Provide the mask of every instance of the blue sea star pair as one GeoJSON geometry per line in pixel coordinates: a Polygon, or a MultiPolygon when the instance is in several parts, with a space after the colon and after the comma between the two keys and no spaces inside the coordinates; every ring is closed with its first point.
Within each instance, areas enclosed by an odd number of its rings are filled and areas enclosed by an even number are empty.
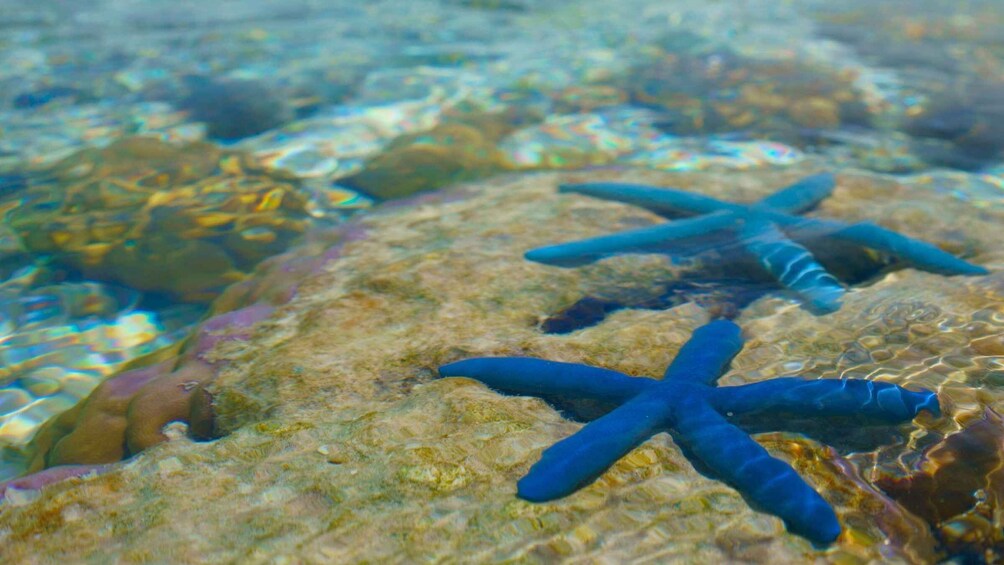
{"type": "Polygon", "coordinates": [[[563,497],[590,483],[620,458],[656,433],[668,430],[687,455],[745,496],[750,503],[782,519],[790,531],[819,544],[832,543],[842,530],[832,507],[787,464],[775,458],[725,417],[769,412],[815,417],[854,415],[889,422],[909,421],[922,410],[941,415],[936,394],[928,391],[913,392],[892,384],[855,379],[823,380],[780,378],[734,387],[716,388],[714,384],[743,346],[738,325],[721,319],[697,329],[672,362],[661,380],[628,376],[615,371],[583,365],[517,357],[473,358],[439,367],[440,377],[472,377],[501,392],[597,401],[619,406],[584,426],[580,431],[546,449],[527,475],[518,482],[518,496],[539,503],[563,497]]]}
{"type": "Polygon", "coordinates": [[[866,222],[850,224],[817,218],[805,218],[797,215],[811,209],[831,194],[835,186],[833,174],[817,174],[805,178],[757,202],[749,204],[732,203],[693,193],[672,189],[620,183],[597,183],[562,185],[559,190],[638,205],[662,215],[671,217],[689,213],[701,216],[594,238],[535,249],[526,253],[526,259],[556,266],[571,267],[587,264],[612,255],[630,253],[694,254],[696,240],[724,237],[746,249],[783,286],[802,296],[818,312],[832,312],[839,308],[845,289],[836,278],[825,270],[807,249],[795,240],[832,239],[879,251],[921,269],[952,275],[986,274],[988,270],[958,258],[932,245],[866,222]]]}

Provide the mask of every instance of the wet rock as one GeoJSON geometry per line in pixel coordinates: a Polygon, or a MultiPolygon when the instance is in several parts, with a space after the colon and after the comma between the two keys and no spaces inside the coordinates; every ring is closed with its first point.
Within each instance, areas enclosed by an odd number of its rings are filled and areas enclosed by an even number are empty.
{"type": "MultiPolygon", "coordinates": [[[[244,339],[220,342],[200,355],[223,368],[203,386],[212,396],[214,443],[162,442],[119,467],[79,483],[51,485],[21,507],[0,507],[7,529],[4,548],[12,558],[45,555],[54,548],[82,559],[114,551],[129,555],[169,555],[178,559],[241,559],[253,537],[255,555],[266,559],[343,560],[448,559],[461,551],[477,560],[696,558],[716,562],[767,557],[776,561],[930,561],[930,537],[919,522],[870,485],[874,469],[893,469],[957,428],[953,417],[855,432],[857,423],[816,430],[834,450],[789,434],[760,437],[769,450],[791,462],[836,507],[846,531],[833,547],[822,549],[786,532],[779,519],[754,511],[733,489],[699,475],[667,435],[657,435],[614,465],[600,479],[573,495],[544,505],[516,499],[515,484],[544,449],[581,426],[539,399],[501,396],[470,380],[433,378],[439,364],[474,355],[527,355],[607,367],[635,375],[657,375],[709,312],[691,301],[658,311],[624,308],[594,326],[563,335],[544,334],[538,324],[548,314],[613,285],[655,290],[675,276],[673,264],[659,256],[619,256],[582,269],[558,269],[523,260],[526,249],[653,223],[659,218],[631,206],[556,193],[558,182],[612,179],[675,186],[737,201],[754,200],[809,173],[810,169],[781,171],[677,173],[632,170],[530,175],[467,185],[382,207],[339,228],[339,243],[326,251],[289,252],[258,267],[265,278],[287,283],[255,287],[250,278],[224,296],[223,309],[276,299],[281,306],[244,339]]],[[[853,376],[940,390],[947,414],[956,417],[1002,399],[1000,387],[984,380],[992,360],[973,356],[970,342],[1004,332],[1004,256],[991,228],[1004,219],[993,207],[976,213],[969,205],[937,191],[860,173],[846,173],[817,213],[844,221],[869,220],[957,252],[994,271],[988,276],[957,279],[906,269],[893,272],[850,294],[840,312],[812,317],[775,294],[756,299],[737,318],[749,341],[721,382],[725,386],[796,374],[809,378],[853,376]]]]}
{"type": "Polygon", "coordinates": [[[187,340],[125,365],[124,369],[102,383],[86,399],[45,424],[24,451],[29,455],[27,469],[36,472],[42,469],[115,462],[168,439],[164,427],[172,422],[184,422],[192,439],[208,440],[218,436],[215,409],[206,388],[226,365],[215,357],[213,350],[220,343],[238,344],[246,340],[256,324],[268,317],[276,306],[285,303],[294,296],[300,279],[312,273],[338,252],[334,241],[352,239],[352,234],[318,237],[297,247],[294,252],[279,255],[261,264],[256,277],[232,286],[215,302],[213,315],[203,321],[187,340]]]}
{"type": "Polygon", "coordinates": [[[287,102],[283,93],[259,80],[220,78],[191,75],[185,81],[188,93],[179,103],[180,107],[190,112],[192,119],[206,123],[208,136],[215,139],[231,141],[255,135],[280,126],[293,118],[294,112],[287,102]]]}
{"type": "Polygon", "coordinates": [[[65,100],[74,101],[80,97],[82,92],[75,88],[63,86],[50,86],[27,92],[17,95],[13,101],[14,108],[33,108],[45,105],[56,100],[65,100]]]}
{"type": "Polygon", "coordinates": [[[503,136],[525,121],[519,116],[506,113],[489,113],[461,114],[450,117],[428,131],[400,136],[394,140],[380,153],[366,162],[362,171],[339,182],[381,199],[399,198],[460,182],[475,180],[503,171],[507,168],[497,144],[503,136]]]}
{"type": "Polygon", "coordinates": [[[751,137],[772,139],[805,147],[809,140],[807,134],[813,130],[871,123],[871,116],[863,97],[855,87],[853,74],[835,72],[793,59],[770,61],[754,61],[727,50],[714,50],[701,53],[670,53],[651,64],[639,68],[636,75],[629,80],[633,99],[665,111],[661,127],[667,132],[678,135],[742,132],[751,137]]]}
{"type": "Polygon", "coordinates": [[[987,407],[982,416],[962,423],[963,429],[946,437],[926,450],[920,463],[907,475],[881,477],[877,482],[879,487],[903,506],[928,522],[945,549],[952,554],[990,563],[1004,558],[1004,453],[1004,422],[996,412],[987,407]]]}
{"type": "Polygon", "coordinates": [[[919,138],[932,138],[949,142],[955,150],[936,153],[929,151],[923,153],[925,146],[921,146],[922,155],[933,163],[969,170],[975,170],[1000,160],[1004,154],[1004,83],[982,82],[962,87],[960,92],[954,92],[932,98],[930,103],[906,123],[904,131],[919,138]]]}
{"type": "Polygon", "coordinates": [[[51,179],[13,194],[3,204],[10,207],[9,222],[29,252],[51,255],[55,261],[91,279],[116,282],[140,290],[166,293],[188,302],[209,302],[224,286],[242,279],[260,260],[282,251],[307,228],[315,212],[310,195],[289,173],[265,171],[244,153],[226,151],[205,142],[176,146],[153,138],[137,137],[123,139],[103,149],[85,149],[57,163],[47,174],[51,179]]]}

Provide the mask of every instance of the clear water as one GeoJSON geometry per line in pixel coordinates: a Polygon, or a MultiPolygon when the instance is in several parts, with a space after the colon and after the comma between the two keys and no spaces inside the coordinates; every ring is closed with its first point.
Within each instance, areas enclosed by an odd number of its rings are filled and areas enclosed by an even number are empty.
{"type": "MultiPolygon", "coordinates": [[[[910,214],[931,214],[933,244],[993,272],[1002,259],[986,232],[1004,211],[1004,8],[996,1],[805,2],[521,0],[215,2],[136,0],[0,2],[0,341],[0,479],[12,479],[47,466],[112,463],[140,452],[145,442],[93,457],[55,457],[47,433],[72,426],[81,403],[101,383],[124,371],[169,362],[199,347],[207,323],[260,298],[243,291],[265,277],[269,258],[322,241],[332,228],[414,195],[497,178],[560,171],[645,171],[743,174],[809,170],[874,177],[876,188],[901,183],[905,190],[874,189],[888,211],[888,228],[924,225],[910,214]]],[[[950,424],[928,426],[925,437],[899,437],[885,453],[857,437],[825,437],[859,474],[931,530],[935,557],[993,561],[1004,556],[999,399],[1004,352],[1000,282],[974,283],[967,312],[927,303],[905,314],[890,310],[885,319],[909,318],[909,348],[928,348],[930,364],[911,370],[882,328],[855,342],[830,372],[820,360],[769,360],[788,375],[882,379],[883,370],[911,374],[903,382],[940,390],[950,424]],[[934,484],[963,484],[959,490],[903,490],[902,480],[923,467],[934,484]],[[962,455],[975,461],[967,472],[948,463],[962,455]],[[958,501],[925,506],[925,496],[958,501]],[[957,380],[964,392],[943,390],[957,380]]],[[[616,281],[540,315],[540,332],[573,336],[626,309],[664,310],[695,304],[715,317],[755,319],[763,297],[801,302],[752,263],[731,263],[750,241],[711,239],[690,251],[726,256],[727,267],[682,274],[655,292],[616,281]]],[[[823,265],[854,293],[896,273],[895,254],[873,251],[848,258],[840,249],[823,265]]],[[[713,196],[744,203],[755,193],[740,179],[735,190],[713,196]]],[[[812,250],[838,230],[831,225],[806,236],[812,250]]],[[[590,557],[604,558],[602,538],[590,557]]],[[[192,415],[189,432],[202,440],[192,415]]]]}

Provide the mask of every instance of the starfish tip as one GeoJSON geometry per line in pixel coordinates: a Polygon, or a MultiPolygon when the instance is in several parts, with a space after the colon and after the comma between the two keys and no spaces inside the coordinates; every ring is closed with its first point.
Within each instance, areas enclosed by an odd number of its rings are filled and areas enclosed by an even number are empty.
{"type": "Polygon", "coordinates": [[[576,257],[572,258],[568,257],[560,245],[537,248],[526,252],[523,257],[527,260],[548,265],[562,267],[575,267],[584,265],[590,263],[592,260],[581,257],[576,257]]]}
{"type": "Polygon", "coordinates": [[[830,295],[814,297],[810,302],[812,308],[823,314],[828,314],[838,311],[842,305],[840,300],[844,293],[840,292],[839,294],[835,293],[830,295]]]}
{"type": "Polygon", "coordinates": [[[702,338],[706,337],[714,342],[721,343],[735,344],[736,347],[742,347],[741,329],[739,325],[727,319],[716,319],[696,329],[693,333],[692,340],[696,337],[702,338]]]}
{"type": "Polygon", "coordinates": [[[478,359],[467,359],[443,365],[438,368],[439,377],[456,377],[470,375],[472,369],[476,368],[478,359]]]}
{"type": "Polygon", "coordinates": [[[824,546],[828,545],[836,541],[839,537],[842,531],[840,524],[836,516],[831,509],[827,507],[827,512],[821,512],[810,521],[806,523],[795,526],[786,523],[788,530],[802,536],[816,544],[824,546]]]}
{"type": "Polygon", "coordinates": [[[540,479],[531,472],[517,482],[517,493],[520,498],[529,502],[540,503],[551,501],[568,495],[574,492],[575,488],[562,488],[562,486],[568,486],[559,484],[554,481],[546,479],[540,479]]]}
{"type": "Polygon", "coordinates": [[[827,172],[819,173],[808,176],[799,181],[799,184],[812,184],[826,186],[835,186],[836,182],[836,177],[833,173],[827,172]]]}
{"type": "Polygon", "coordinates": [[[941,417],[942,413],[940,407],[939,400],[936,393],[932,392],[926,392],[927,398],[917,405],[916,412],[918,413],[922,410],[926,410],[936,417],[941,417]]]}

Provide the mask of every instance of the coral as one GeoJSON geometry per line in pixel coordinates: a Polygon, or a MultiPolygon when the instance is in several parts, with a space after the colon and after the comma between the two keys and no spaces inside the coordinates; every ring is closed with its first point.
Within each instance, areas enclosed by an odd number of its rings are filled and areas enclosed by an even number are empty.
{"type": "Polygon", "coordinates": [[[201,326],[195,336],[188,341],[180,355],[144,367],[123,372],[103,382],[80,404],[43,427],[33,442],[35,455],[28,469],[32,472],[48,467],[108,463],[120,460],[165,440],[162,429],[169,422],[182,421],[187,423],[194,437],[207,440],[215,435],[212,410],[205,388],[221,367],[208,354],[221,342],[247,340],[253,325],[267,317],[274,309],[270,306],[259,304],[216,316],[201,326]]]}
{"type": "Polygon", "coordinates": [[[0,390],[0,462],[0,478],[8,473],[4,466],[20,459],[20,452],[44,422],[74,405],[89,394],[100,382],[126,367],[128,363],[173,344],[190,329],[200,314],[195,307],[175,307],[156,312],[137,310],[138,293],[97,283],[71,282],[47,285],[39,269],[27,269],[0,286],[0,390]]]}
{"type": "Polygon", "coordinates": [[[103,149],[85,149],[60,162],[47,172],[52,181],[39,183],[15,194],[7,218],[30,252],[44,254],[92,279],[117,282],[139,290],[168,293],[184,301],[205,302],[214,297],[224,286],[242,279],[260,260],[282,251],[308,227],[313,211],[308,194],[292,176],[260,169],[248,156],[199,142],[178,147],[152,138],[125,138],[103,149]]]}
{"type": "Polygon", "coordinates": [[[727,249],[735,238],[781,285],[798,293],[818,311],[829,312],[836,310],[845,290],[814,258],[811,252],[792,239],[804,239],[817,243],[821,240],[837,240],[880,251],[913,266],[946,274],[986,274],[987,270],[959,259],[933,246],[870,223],[849,224],[814,218],[804,218],[793,215],[810,210],[832,193],[835,183],[833,175],[821,174],[805,178],[754,204],[734,204],[679,190],[617,183],[597,183],[561,186],[561,192],[577,193],[641,206],[663,215],[690,213],[700,216],[655,226],[637,229],[612,235],[535,249],[526,253],[527,259],[547,264],[568,267],[580,266],[615,254],[636,252],[663,253],[686,256],[714,246],[727,249]],[[725,242],[707,243],[720,234],[725,242]]]}
{"type": "Polygon", "coordinates": [[[716,321],[695,330],[660,380],[633,378],[606,369],[521,358],[485,358],[464,360],[440,367],[440,377],[472,377],[498,390],[511,393],[580,398],[619,406],[543,452],[540,460],[519,483],[518,494],[526,500],[541,502],[563,497],[592,482],[610,466],[655,433],[670,431],[681,447],[717,477],[739,490],[752,503],[782,518],[789,530],[822,545],[833,542],[842,531],[832,508],[786,464],[769,456],[765,450],[722,416],[752,413],[790,413],[809,417],[850,415],[892,422],[912,419],[923,409],[940,416],[937,398],[931,391],[912,392],[894,385],[860,380],[831,380],[773,379],[739,387],[711,388],[743,346],[739,326],[727,321],[716,321]]]}
{"type": "Polygon", "coordinates": [[[300,280],[337,256],[339,245],[362,236],[349,230],[315,234],[296,248],[262,262],[256,270],[258,276],[230,287],[214,303],[211,317],[205,320],[183,346],[166,349],[130,364],[140,367],[120,372],[104,382],[82,402],[45,425],[30,446],[32,457],[30,469],[36,471],[44,467],[60,468],[79,464],[105,464],[118,461],[164,440],[163,425],[176,420],[186,424],[192,437],[206,439],[216,436],[217,423],[207,388],[222,366],[213,360],[216,344],[246,340],[252,325],[268,317],[275,305],[283,304],[295,296],[300,280]]]}

